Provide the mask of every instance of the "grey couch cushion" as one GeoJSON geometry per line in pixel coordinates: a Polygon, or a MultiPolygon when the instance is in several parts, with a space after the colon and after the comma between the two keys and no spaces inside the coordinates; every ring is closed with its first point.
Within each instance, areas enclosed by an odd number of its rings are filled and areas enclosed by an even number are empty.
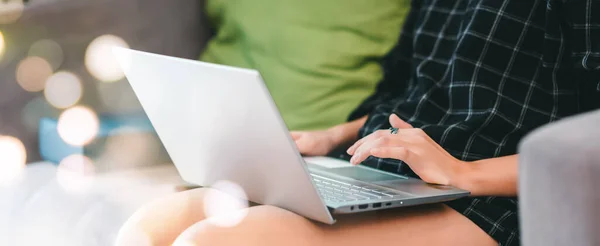
{"type": "Polygon", "coordinates": [[[539,129],[526,138],[520,148],[520,170],[519,187],[523,245],[528,246],[574,245],[583,246],[600,245],[600,111],[590,113],[564,120],[539,129]]]}
{"type": "Polygon", "coordinates": [[[43,116],[56,116],[60,111],[54,110],[42,100],[43,94],[26,92],[16,83],[15,71],[20,60],[26,57],[30,46],[35,42],[42,39],[50,39],[57,42],[64,50],[64,61],[59,70],[68,70],[77,74],[83,82],[84,92],[82,103],[88,105],[101,114],[124,114],[141,110],[128,84],[123,81],[109,84],[96,81],[86,70],[83,61],[87,46],[95,38],[104,34],[111,34],[121,37],[134,49],[193,59],[197,58],[207,38],[208,30],[204,24],[202,14],[203,0],[92,0],[85,1],[73,0],[46,0],[28,5],[20,19],[15,23],[0,25],[0,29],[5,37],[7,49],[0,63],[0,135],[12,135],[21,139],[25,144],[28,151],[28,161],[39,160],[37,136],[37,128],[30,123],[43,116]],[[26,108],[27,104],[36,98],[38,99],[26,108]]]}

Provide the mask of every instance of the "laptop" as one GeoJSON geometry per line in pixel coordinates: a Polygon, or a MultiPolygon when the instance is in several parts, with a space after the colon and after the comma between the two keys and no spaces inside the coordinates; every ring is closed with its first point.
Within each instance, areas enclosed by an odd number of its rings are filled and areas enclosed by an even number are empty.
{"type": "Polygon", "coordinates": [[[305,163],[258,71],[177,58],[116,47],[114,53],[143,108],[182,178],[187,182],[207,188],[216,182],[225,180],[236,184],[243,188],[249,200],[256,203],[277,206],[316,221],[331,224],[335,222],[332,214],[343,214],[443,202],[468,196],[469,192],[452,187],[428,184],[418,179],[398,175],[359,165],[330,168],[305,163]]]}

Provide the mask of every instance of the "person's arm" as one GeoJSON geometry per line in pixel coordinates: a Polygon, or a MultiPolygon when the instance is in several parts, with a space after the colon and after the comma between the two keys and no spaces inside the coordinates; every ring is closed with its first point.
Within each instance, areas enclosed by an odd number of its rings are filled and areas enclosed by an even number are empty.
{"type": "Polygon", "coordinates": [[[472,162],[466,162],[462,168],[459,168],[455,175],[455,181],[453,182],[456,187],[470,191],[473,196],[517,196],[518,162],[518,154],[509,156],[487,159],[480,160],[472,162]]]}
{"type": "MultiPolygon", "coordinates": [[[[563,17],[552,16],[551,21],[558,21],[564,18],[569,35],[564,38],[570,39],[571,46],[569,52],[574,82],[579,83],[582,110],[590,110],[600,107],[597,96],[597,91],[600,87],[600,30],[594,27],[600,26],[600,21],[592,10],[600,7],[600,2],[592,0],[578,1],[574,0],[552,1],[553,7],[551,14],[558,14],[563,17]]],[[[518,154],[504,157],[481,160],[469,163],[461,173],[457,182],[475,195],[488,195],[511,196],[517,195],[518,154]]]]}
{"type": "Polygon", "coordinates": [[[423,181],[434,184],[448,185],[469,191],[475,196],[517,196],[518,159],[517,155],[487,159],[469,162],[458,159],[450,154],[432,139],[420,128],[414,128],[392,113],[390,117],[390,126],[397,128],[397,132],[393,134],[388,130],[381,130],[361,139],[348,149],[348,154],[352,155],[351,164],[359,164],[370,156],[381,158],[391,158],[404,161],[423,181]]]}

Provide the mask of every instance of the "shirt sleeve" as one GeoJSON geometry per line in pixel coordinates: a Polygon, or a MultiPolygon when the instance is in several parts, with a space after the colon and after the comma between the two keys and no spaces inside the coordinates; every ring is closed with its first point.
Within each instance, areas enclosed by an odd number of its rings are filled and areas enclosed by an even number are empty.
{"type": "Polygon", "coordinates": [[[411,8],[404,25],[398,44],[382,59],[383,79],[379,82],[374,93],[361,103],[349,116],[348,121],[357,119],[369,114],[376,106],[397,98],[403,94],[407,89],[412,70],[411,63],[413,44],[412,46],[414,25],[419,8],[416,3],[421,1],[413,1],[411,8]]]}

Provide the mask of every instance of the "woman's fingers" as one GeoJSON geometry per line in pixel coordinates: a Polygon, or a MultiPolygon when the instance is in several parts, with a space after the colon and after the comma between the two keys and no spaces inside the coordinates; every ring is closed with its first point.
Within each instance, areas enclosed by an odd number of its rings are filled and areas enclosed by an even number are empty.
{"type": "Polygon", "coordinates": [[[390,134],[390,131],[388,130],[379,130],[361,139],[356,142],[349,148],[348,147],[347,153],[350,155],[354,155],[356,150],[364,143],[378,138],[385,135],[386,134],[390,134]]]}
{"type": "Polygon", "coordinates": [[[293,140],[297,140],[303,136],[304,134],[304,132],[301,132],[294,131],[290,132],[291,137],[292,135],[293,140]]]}
{"type": "Polygon", "coordinates": [[[382,158],[391,158],[401,160],[408,163],[413,161],[412,159],[415,155],[408,150],[407,148],[403,147],[377,147],[372,149],[371,148],[370,155],[371,155],[375,157],[382,158]]]}
{"type": "Polygon", "coordinates": [[[357,150],[366,143],[370,141],[374,141],[380,138],[385,137],[392,137],[396,139],[409,138],[414,135],[420,135],[421,129],[417,128],[413,128],[409,129],[400,129],[396,134],[392,134],[389,130],[380,130],[358,141],[347,150],[348,154],[353,156],[356,155],[357,150]]]}
{"type": "MultiPolygon", "coordinates": [[[[355,155],[356,150],[362,145],[366,142],[370,141],[392,133],[388,130],[379,130],[359,140],[355,143],[349,148],[348,147],[347,153],[350,155],[355,155]]],[[[396,115],[395,114],[391,114],[389,120],[392,127],[400,129],[413,129],[413,127],[409,124],[402,120],[396,115]]],[[[412,132],[408,133],[412,134],[412,132]]]]}
{"type": "MultiPolygon", "coordinates": [[[[386,136],[379,138],[373,141],[364,143],[360,148],[356,150],[355,154],[350,162],[354,164],[358,164],[363,161],[367,158],[372,155],[371,152],[373,149],[384,148],[403,148],[415,154],[426,152],[431,148],[428,147],[431,147],[424,137],[415,134],[395,135],[390,134],[386,136]]],[[[406,160],[400,159],[406,161],[406,160]]]]}
{"type": "Polygon", "coordinates": [[[385,147],[403,147],[407,145],[406,140],[397,135],[393,135],[388,133],[388,134],[383,136],[364,143],[356,149],[355,153],[350,161],[353,164],[359,164],[366,159],[371,155],[370,153],[372,149],[376,148],[385,147]]]}
{"type": "Polygon", "coordinates": [[[404,129],[414,128],[413,127],[413,126],[407,123],[401,119],[395,114],[391,114],[389,118],[390,125],[395,128],[404,129]]]}
{"type": "Polygon", "coordinates": [[[337,146],[330,133],[326,131],[301,131],[299,132],[290,132],[290,136],[291,135],[299,151],[303,155],[314,156],[327,155],[331,151],[337,146]]]}
{"type": "Polygon", "coordinates": [[[313,145],[310,140],[305,137],[304,138],[305,134],[304,132],[290,132],[291,135],[298,149],[301,154],[309,154],[315,148],[311,145],[313,145]]]}
{"type": "Polygon", "coordinates": [[[369,154],[368,153],[371,148],[376,147],[382,145],[382,142],[385,141],[385,137],[381,137],[368,141],[366,141],[356,148],[352,157],[350,160],[350,163],[355,165],[359,164],[367,158],[368,158],[369,154]]]}

